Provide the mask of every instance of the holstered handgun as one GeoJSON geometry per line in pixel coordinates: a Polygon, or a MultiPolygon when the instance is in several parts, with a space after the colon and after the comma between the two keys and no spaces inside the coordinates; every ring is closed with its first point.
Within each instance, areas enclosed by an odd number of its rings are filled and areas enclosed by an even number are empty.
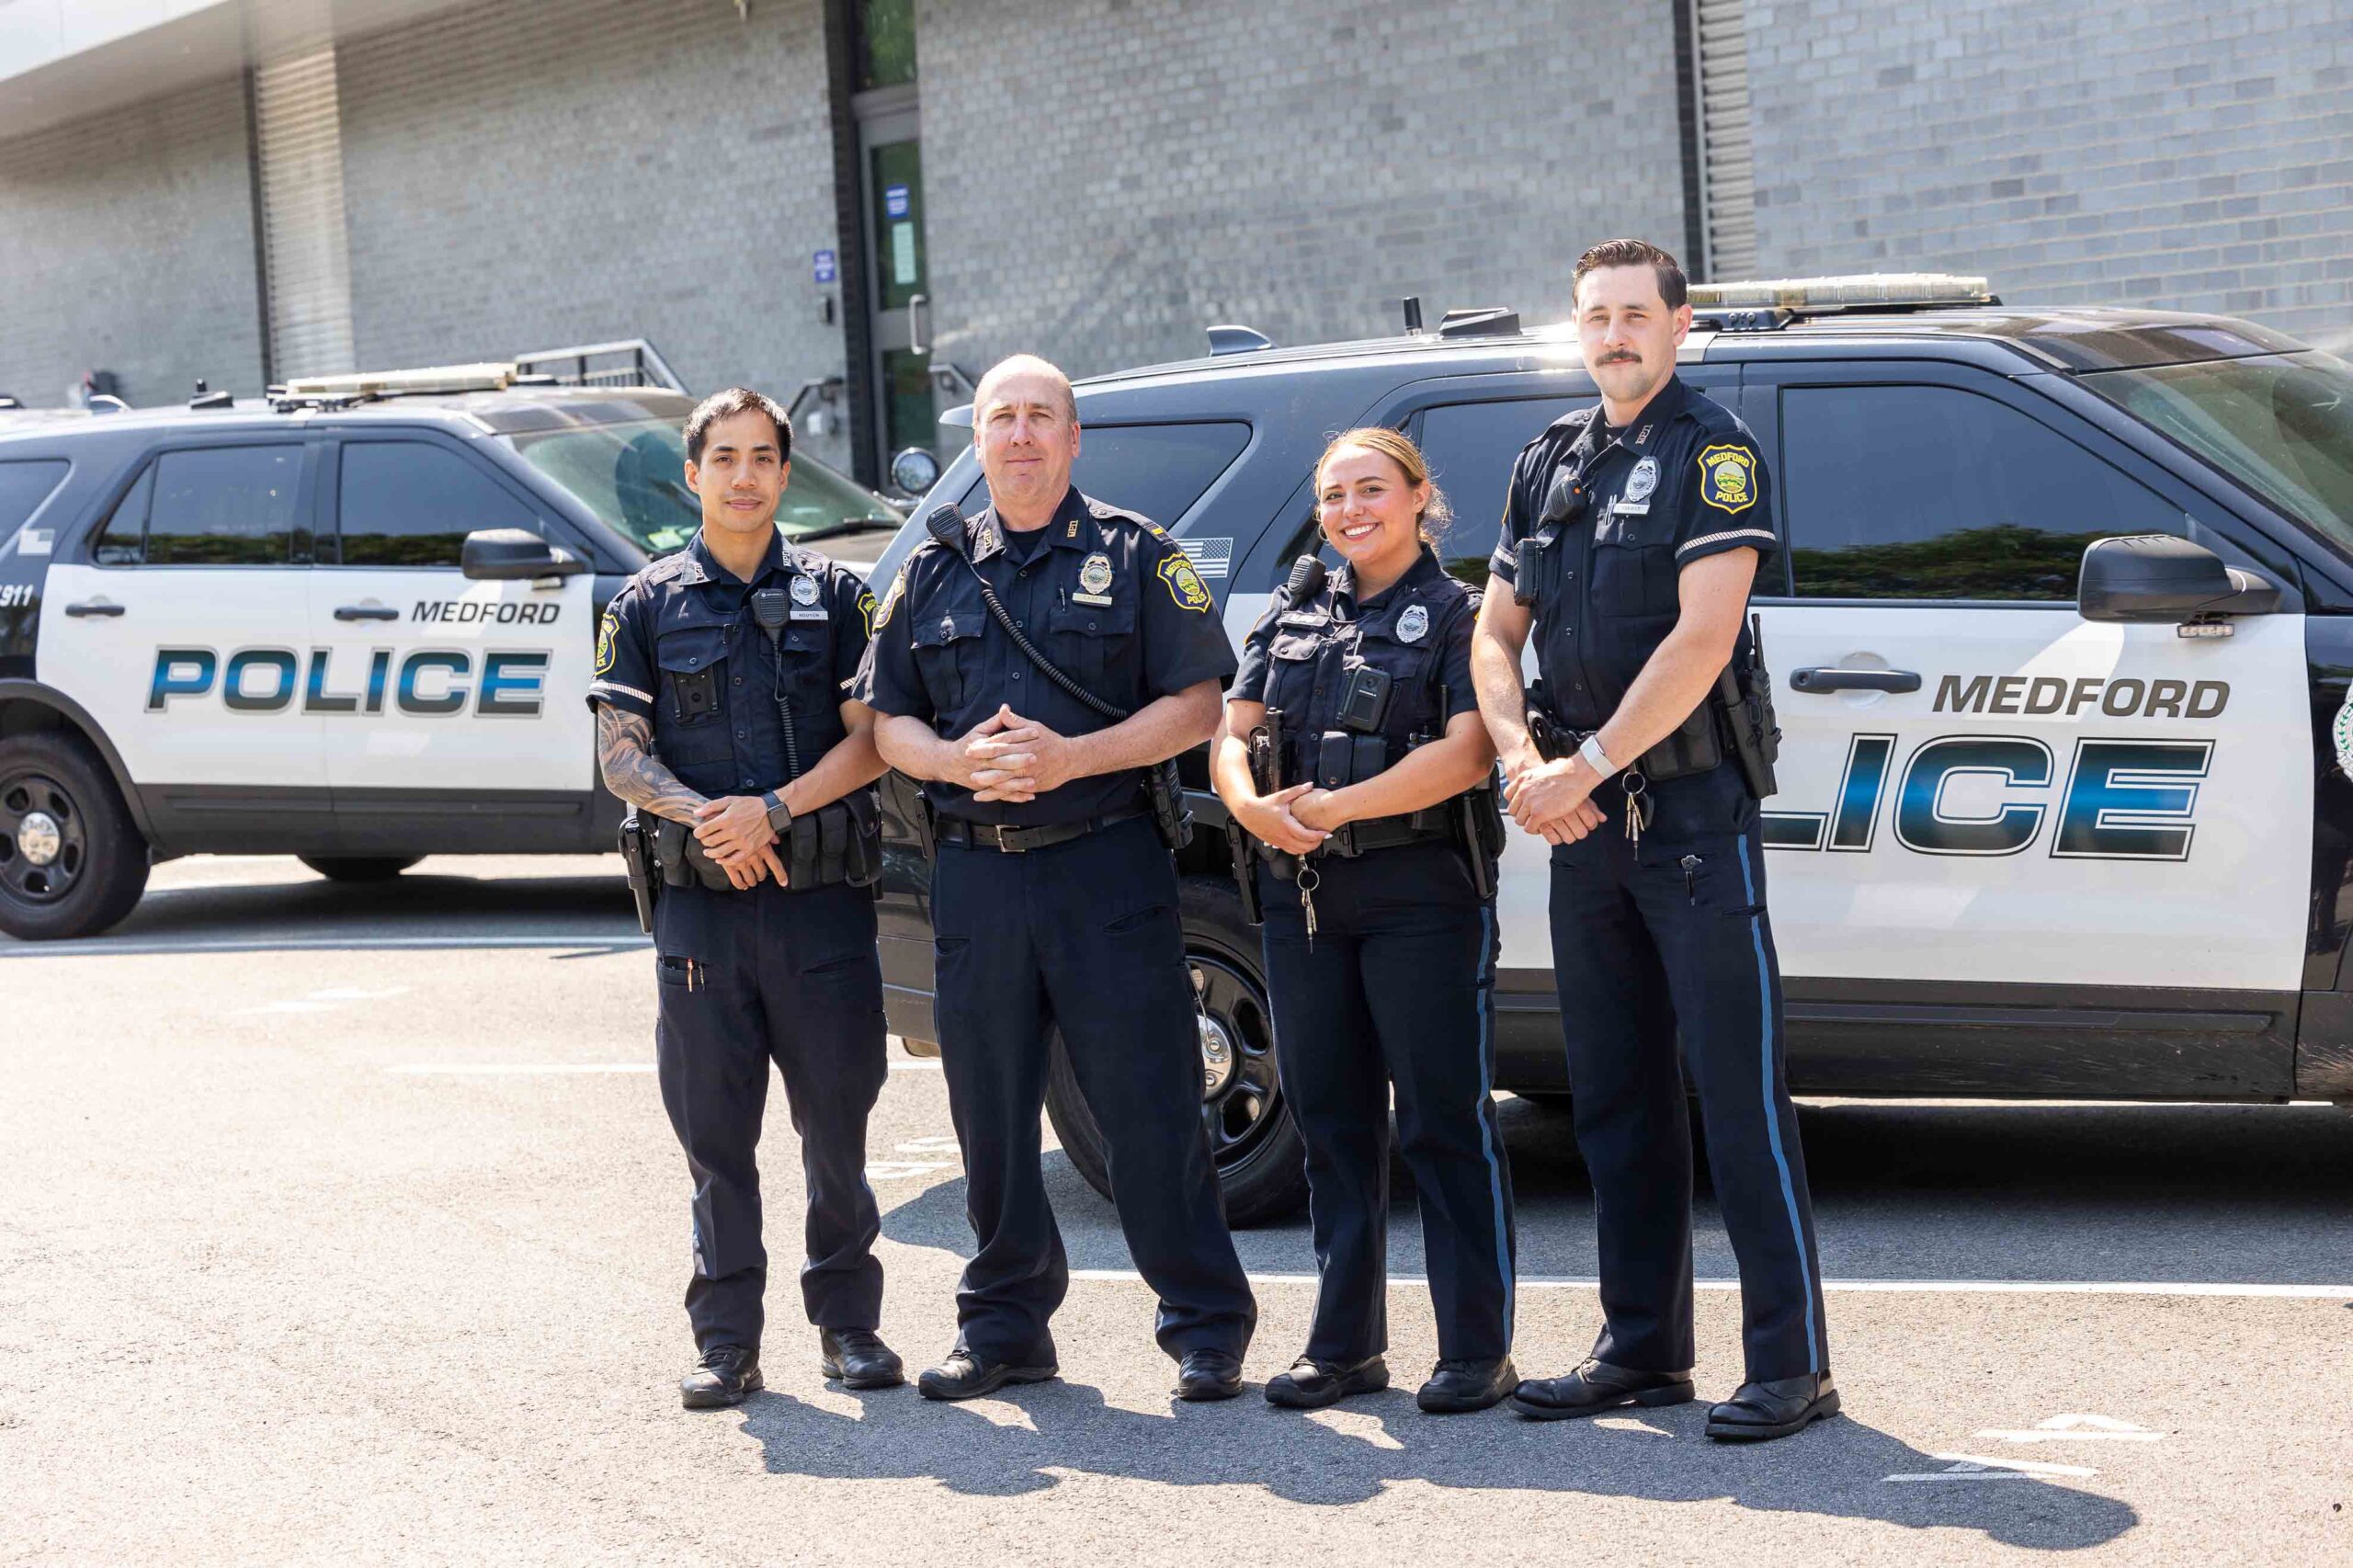
{"type": "Polygon", "coordinates": [[[652,934],[656,896],[655,869],[652,852],[642,821],[634,811],[620,824],[619,846],[642,932],[652,934]]]}

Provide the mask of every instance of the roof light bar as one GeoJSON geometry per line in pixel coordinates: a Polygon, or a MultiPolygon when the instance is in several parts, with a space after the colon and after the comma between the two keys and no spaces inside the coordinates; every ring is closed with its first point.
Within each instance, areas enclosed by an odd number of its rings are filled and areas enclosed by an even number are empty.
{"type": "Polygon", "coordinates": [[[1819,278],[1737,281],[1690,285],[1688,299],[1694,310],[1782,309],[1800,312],[1911,306],[1999,304],[1985,277],[1929,273],[1854,275],[1819,278]]]}
{"type": "Polygon", "coordinates": [[[278,392],[288,399],[322,398],[363,398],[392,395],[504,390],[516,380],[517,367],[510,361],[291,379],[278,392]]]}

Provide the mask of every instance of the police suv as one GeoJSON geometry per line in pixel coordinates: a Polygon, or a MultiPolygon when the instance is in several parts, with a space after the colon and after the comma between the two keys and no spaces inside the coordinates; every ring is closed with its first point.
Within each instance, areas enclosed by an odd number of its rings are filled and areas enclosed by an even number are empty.
{"type": "MultiPolygon", "coordinates": [[[[2004,308],[1979,279],[1911,276],[1699,287],[1679,374],[1745,418],[1774,467],[1773,522],[1785,544],[1755,585],[1782,735],[1778,793],[1764,805],[1772,913],[1787,984],[1789,1077],[1798,1094],[2353,1101],[2353,367],[2267,329],[2223,318],[2123,310],[2004,308]]],[[[1527,329],[1507,311],[1455,312],[1433,330],[1399,337],[1286,350],[1243,328],[1211,329],[1212,356],[1081,382],[1079,488],[1170,526],[1215,589],[1237,644],[1300,554],[1317,549],[1309,469],[1331,432],[1374,423],[1404,428],[1427,452],[1457,517],[1440,552],[1458,576],[1482,583],[1514,456],[1549,423],[1596,400],[1572,327],[1527,329]]],[[[1205,1116],[1235,1220],[1279,1213],[1303,1192],[1300,1149],[1280,1099],[1256,932],[1245,923],[1199,756],[1186,759],[1199,830],[1182,859],[1184,922],[1201,1011],[1205,1116]]],[[[1515,831],[1502,869],[1497,1082],[1528,1096],[1567,1092],[1550,960],[1545,846],[1515,831]]],[[[916,1042],[935,1038],[925,864],[908,826],[913,794],[890,778],[881,948],[892,1029],[916,1042]]],[[[1049,1108],[1074,1163],[1103,1187],[1101,1143],[1063,1067],[1049,1108]]],[[[983,479],[966,451],[919,506],[986,504],[983,479]]],[[[880,584],[917,540],[911,525],[878,562],[880,584]]]]}
{"type": "MultiPolygon", "coordinates": [[[[0,930],[18,937],[65,937],[104,930],[136,904],[153,860],[191,852],[292,853],[331,878],[389,878],[426,854],[609,851],[622,810],[597,778],[587,692],[603,604],[649,559],[685,545],[700,523],[699,502],[683,485],[681,426],[694,400],[667,388],[566,386],[496,364],[295,381],[261,404],[200,393],[187,408],[78,415],[10,415],[0,423],[0,930]]],[[[797,456],[778,523],[795,540],[880,546],[902,514],[814,460],[797,456]]]]}

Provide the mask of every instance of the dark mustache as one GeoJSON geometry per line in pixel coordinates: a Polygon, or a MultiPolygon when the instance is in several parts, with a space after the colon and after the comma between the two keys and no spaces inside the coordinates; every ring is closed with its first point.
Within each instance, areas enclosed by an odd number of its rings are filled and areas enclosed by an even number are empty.
{"type": "Polygon", "coordinates": [[[1620,352],[1605,355],[1597,363],[1607,365],[1616,363],[1640,363],[1639,356],[1630,352],[1620,352]]]}

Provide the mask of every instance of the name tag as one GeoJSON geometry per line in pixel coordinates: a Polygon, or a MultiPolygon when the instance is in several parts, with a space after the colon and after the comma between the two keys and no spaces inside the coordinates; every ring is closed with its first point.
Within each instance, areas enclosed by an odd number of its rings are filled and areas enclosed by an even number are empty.
{"type": "Polygon", "coordinates": [[[796,621],[809,620],[813,621],[823,621],[828,619],[828,612],[822,607],[794,608],[790,613],[790,619],[796,621]]]}
{"type": "Polygon", "coordinates": [[[1070,596],[1074,603],[1101,608],[1110,608],[1115,602],[1112,596],[1076,591],[1070,596]]]}
{"type": "Polygon", "coordinates": [[[1640,501],[1630,501],[1621,499],[1614,503],[1611,509],[1615,513],[1624,515],[1646,515],[1650,508],[1650,504],[1647,500],[1640,501]]]}

